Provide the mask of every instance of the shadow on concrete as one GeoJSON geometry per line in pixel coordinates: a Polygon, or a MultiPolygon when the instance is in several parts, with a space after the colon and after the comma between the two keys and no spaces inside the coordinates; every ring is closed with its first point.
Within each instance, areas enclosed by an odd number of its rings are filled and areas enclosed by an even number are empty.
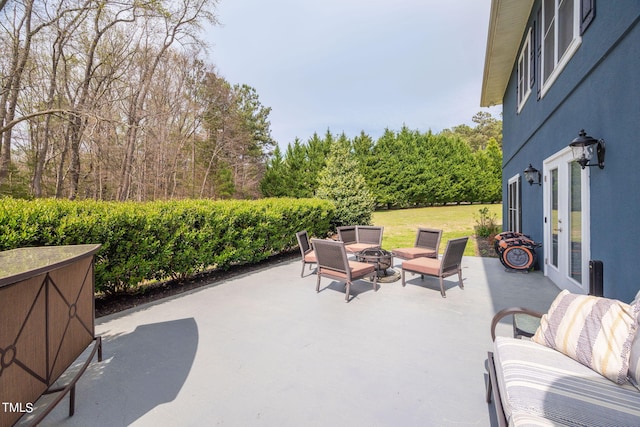
{"type": "Polygon", "coordinates": [[[189,373],[195,357],[198,345],[198,329],[194,318],[182,319],[138,326],[132,333],[117,337],[113,340],[108,339],[105,344],[104,358],[113,357],[103,375],[116,375],[108,380],[122,383],[122,390],[130,404],[123,423],[129,425],[160,404],[173,401],[182,387],[189,373]]]}
{"type": "MultiPolygon", "coordinates": [[[[545,313],[551,303],[560,290],[549,278],[545,277],[543,271],[539,270],[524,272],[506,269],[492,258],[481,258],[487,280],[490,285],[489,289],[493,306],[495,312],[511,307],[525,307],[545,313]]],[[[503,321],[510,322],[510,318],[503,321]]]]}
{"type": "MultiPolygon", "coordinates": [[[[369,280],[359,279],[352,282],[350,289],[350,296],[349,301],[350,301],[356,298],[360,295],[369,292],[374,292],[373,284],[369,280]]],[[[326,290],[330,290],[346,294],[346,283],[337,281],[332,281],[324,286],[323,285],[322,281],[319,291],[321,293],[326,290]]],[[[376,287],[379,288],[380,284],[376,287]]],[[[324,280],[327,281],[326,277],[324,280]]]]}
{"type": "Polygon", "coordinates": [[[174,400],[185,383],[193,364],[198,346],[199,336],[197,324],[193,317],[170,321],[139,325],[132,332],[103,337],[103,362],[94,361],[78,383],[77,391],[76,416],[68,417],[68,403],[65,398],[44,421],[47,425],[74,425],[78,421],[90,419],[97,425],[130,425],[158,406],[174,400]],[[90,401],[95,401],[102,409],[93,413],[90,401]],[[101,419],[105,413],[110,415],[110,420],[101,419]],[[87,411],[85,415],[77,414],[87,411]]]}
{"type": "MultiPolygon", "coordinates": [[[[413,285],[437,292],[439,294],[441,292],[439,279],[437,277],[425,275],[423,278],[418,274],[407,272],[405,278],[406,286],[413,285]]],[[[445,293],[454,288],[460,288],[457,274],[444,278],[443,283],[445,293]]],[[[463,276],[463,286],[466,280],[463,276]]]]}

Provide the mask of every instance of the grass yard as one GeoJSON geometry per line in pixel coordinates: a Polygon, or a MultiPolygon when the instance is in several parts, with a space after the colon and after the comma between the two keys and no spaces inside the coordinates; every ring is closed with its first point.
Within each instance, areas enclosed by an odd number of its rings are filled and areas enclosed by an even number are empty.
{"type": "Polygon", "coordinates": [[[439,252],[443,252],[449,239],[466,236],[471,237],[465,251],[465,255],[476,256],[480,255],[475,237],[474,227],[480,219],[480,214],[479,210],[485,207],[489,209],[489,216],[495,215],[496,222],[500,225],[502,216],[502,204],[475,205],[456,205],[373,212],[372,223],[378,226],[384,226],[383,241],[382,247],[389,250],[401,247],[413,246],[418,226],[444,230],[439,252]]]}

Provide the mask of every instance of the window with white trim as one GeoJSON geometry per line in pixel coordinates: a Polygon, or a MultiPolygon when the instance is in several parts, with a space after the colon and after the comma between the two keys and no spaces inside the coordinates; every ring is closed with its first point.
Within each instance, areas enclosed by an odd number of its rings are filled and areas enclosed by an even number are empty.
{"type": "Polygon", "coordinates": [[[520,175],[516,175],[508,180],[507,209],[507,231],[522,232],[521,227],[521,196],[520,198],[521,182],[520,175]]]}
{"type": "Polygon", "coordinates": [[[532,56],[533,52],[532,37],[532,30],[530,28],[522,48],[518,62],[517,72],[518,102],[518,113],[520,112],[529,96],[532,88],[534,79],[533,66],[533,60],[532,56]]]}
{"type": "Polygon", "coordinates": [[[541,39],[542,43],[541,67],[542,71],[542,97],[544,95],[573,55],[581,43],[580,30],[580,24],[581,0],[543,0],[542,7],[541,39]]]}

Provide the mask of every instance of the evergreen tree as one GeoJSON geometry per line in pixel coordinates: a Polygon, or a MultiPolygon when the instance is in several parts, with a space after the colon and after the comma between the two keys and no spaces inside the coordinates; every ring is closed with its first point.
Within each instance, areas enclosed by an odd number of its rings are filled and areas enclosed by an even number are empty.
{"type": "Polygon", "coordinates": [[[327,134],[323,140],[315,133],[308,141],[306,147],[307,175],[305,182],[306,187],[310,192],[311,194],[315,194],[318,186],[318,175],[325,165],[327,156],[328,156],[333,138],[328,130],[327,134]]]}
{"type": "Polygon", "coordinates": [[[377,141],[367,162],[367,168],[370,171],[368,175],[370,178],[369,184],[375,196],[375,202],[379,205],[389,208],[403,205],[405,195],[400,191],[402,183],[398,175],[403,166],[400,162],[398,154],[401,150],[396,134],[392,130],[386,129],[382,137],[377,141]]]}
{"type": "Polygon", "coordinates": [[[404,124],[402,130],[396,135],[398,150],[396,154],[397,159],[396,161],[397,167],[396,174],[398,178],[394,190],[398,195],[399,206],[406,207],[412,205],[421,204],[421,199],[416,191],[418,185],[421,184],[418,179],[418,175],[420,171],[425,163],[425,159],[420,156],[418,152],[418,142],[421,134],[417,131],[412,131],[404,124]]]}
{"type": "Polygon", "coordinates": [[[442,177],[441,165],[439,159],[434,156],[433,147],[439,139],[430,132],[423,134],[416,134],[415,151],[411,167],[412,171],[410,179],[411,183],[410,190],[408,197],[410,202],[415,205],[422,205],[433,204],[436,199],[436,195],[439,191],[438,186],[442,184],[439,181],[442,177]]]}
{"type": "Polygon", "coordinates": [[[334,226],[351,225],[365,225],[370,224],[374,205],[374,199],[362,175],[359,171],[357,162],[351,150],[351,144],[343,133],[339,139],[332,143],[329,155],[324,168],[318,176],[318,188],[316,192],[316,197],[323,199],[331,200],[336,206],[336,213],[334,221],[334,226]]]}
{"type": "Polygon", "coordinates": [[[217,172],[214,176],[214,197],[217,199],[230,199],[234,195],[236,191],[236,186],[235,188],[233,173],[231,169],[228,164],[222,162],[218,165],[217,172]]]}
{"type": "Polygon", "coordinates": [[[367,167],[367,163],[372,154],[372,151],[375,144],[370,136],[363,131],[353,139],[352,146],[353,144],[353,151],[357,162],[360,168],[360,171],[369,185],[371,169],[367,167]]]}
{"type": "Polygon", "coordinates": [[[501,147],[497,140],[490,140],[485,151],[489,160],[488,169],[489,180],[486,185],[489,190],[487,201],[495,202],[502,200],[502,163],[503,157],[501,147]]]}
{"type": "Polygon", "coordinates": [[[475,201],[492,202],[500,201],[502,196],[501,192],[502,190],[502,154],[497,142],[491,138],[485,150],[480,150],[475,153],[477,169],[475,188],[477,191],[475,201]]]}
{"type": "Polygon", "coordinates": [[[313,196],[313,190],[308,186],[309,175],[307,155],[307,150],[297,137],[292,145],[288,146],[285,156],[286,172],[285,183],[287,196],[301,198],[313,196]]]}
{"type": "Polygon", "coordinates": [[[387,129],[375,143],[364,131],[350,141],[344,134],[337,139],[328,131],[322,139],[316,133],[303,145],[297,138],[293,145],[289,145],[283,159],[282,174],[278,175],[275,170],[280,161],[274,157],[267,166],[264,188],[272,188],[271,192],[262,194],[274,196],[309,197],[318,193],[320,171],[324,169],[330,150],[335,151],[337,142],[346,147],[350,164],[340,163],[338,173],[344,172],[348,167],[355,168],[364,179],[376,206],[392,208],[466,202],[493,202],[501,200],[501,176],[502,154],[499,141],[489,135],[499,130],[501,123],[487,114],[477,113],[472,120],[479,125],[473,129],[465,125],[455,127],[456,132],[448,130],[439,133],[412,131],[405,125],[398,133],[387,129]],[[475,133],[476,147],[470,146],[469,137],[475,133]],[[281,192],[275,188],[285,188],[281,192]]]}
{"type": "Polygon", "coordinates": [[[264,176],[260,184],[261,193],[265,197],[284,197],[289,196],[285,183],[286,173],[286,166],[279,146],[276,146],[272,156],[267,162],[264,176]]]}

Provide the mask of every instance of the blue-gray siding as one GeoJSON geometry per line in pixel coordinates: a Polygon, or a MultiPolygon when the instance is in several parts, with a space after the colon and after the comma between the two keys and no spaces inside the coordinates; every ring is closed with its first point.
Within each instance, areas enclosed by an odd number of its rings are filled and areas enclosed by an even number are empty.
{"type": "MultiPolygon", "coordinates": [[[[640,0],[619,0],[613,1],[597,1],[597,11],[595,19],[582,37],[582,44],[545,96],[538,101],[536,94],[538,81],[520,114],[516,112],[516,80],[515,65],[503,101],[503,147],[504,159],[503,180],[503,200],[506,200],[506,183],[509,178],[523,171],[530,163],[541,171],[544,159],[566,147],[577,135],[579,130],[584,128],[589,135],[606,140],[605,169],[591,168],[590,188],[591,202],[591,259],[603,260],[604,266],[604,295],[630,302],[640,287],[640,188],[640,0]]],[[[522,230],[536,240],[543,241],[543,192],[540,186],[529,186],[524,180],[522,188],[522,230]]],[[[532,10],[532,23],[541,4],[538,0],[532,10]]],[[[504,218],[508,214],[504,203],[504,218]]]]}

